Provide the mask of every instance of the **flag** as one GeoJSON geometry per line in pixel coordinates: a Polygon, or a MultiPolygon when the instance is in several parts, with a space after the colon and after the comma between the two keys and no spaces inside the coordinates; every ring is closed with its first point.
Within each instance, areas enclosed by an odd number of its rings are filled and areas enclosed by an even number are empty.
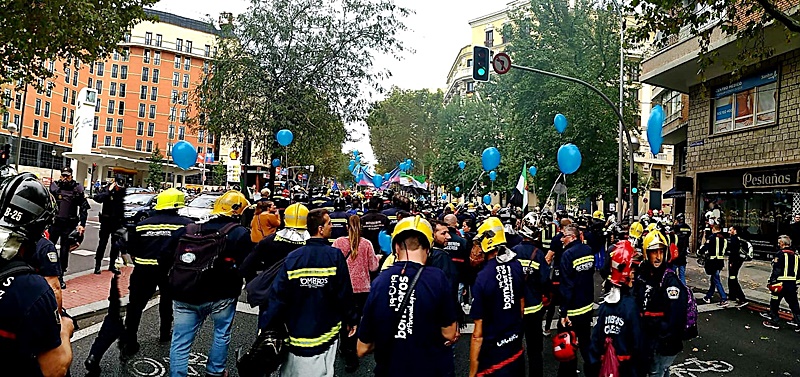
{"type": "Polygon", "coordinates": [[[334,182],[331,190],[334,191],[339,191],[338,183],[337,182],[335,178],[334,177],[334,182]]]}
{"type": "Polygon", "coordinates": [[[528,202],[528,197],[526,188],[527,186],[527,182],[526,178],[527,171],[526,162],[523,166],[522,172],[512,195],[509,201],[515,205],[520,205],[523,211],[527,210],[528,202]]]}

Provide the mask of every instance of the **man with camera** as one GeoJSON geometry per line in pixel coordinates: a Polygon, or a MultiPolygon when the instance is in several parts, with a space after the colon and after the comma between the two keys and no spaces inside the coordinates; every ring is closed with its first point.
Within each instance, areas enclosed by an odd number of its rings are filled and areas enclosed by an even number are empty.
{"type": "Polygon", "coordinates": [[[60,254],[59,261],[61,265],[61,276],[60,280],[61,288],[65,290],[66,286],[63,280],[68,268],[68,261],[70,250],[70,244],[69,235],[75,229],[81,236],[84,232],[90,206],[84,195],[84,187],[73,179],[73,170],[68,166],[62,169],[61,174],[61,178],[50,185],[50,192],[56,200],[56,215],[55,220],[49,231],[51,241],[55,244],[59,244],[60,239],[60,254]]]}
{"type": "Polygon", "coordinates": [[[120,230],[124,224],[124,213],[125,209],[124,198],[126,194],[126,184],[124,176],[120,174],[116,174],[114,181],[102,188],[94,197],[95,202],[102,203],[102,209],[99,217],[100,221],[100,229],[98,243],[98,247],[96,251],[94,274],[100,274],[101,263],[105,253],[106,247],[109,237],[111,237],[111,247],[110,254],[109,271],[116,272],[115,262],[118,257],[120,252],[119,247],[120,230]]]}

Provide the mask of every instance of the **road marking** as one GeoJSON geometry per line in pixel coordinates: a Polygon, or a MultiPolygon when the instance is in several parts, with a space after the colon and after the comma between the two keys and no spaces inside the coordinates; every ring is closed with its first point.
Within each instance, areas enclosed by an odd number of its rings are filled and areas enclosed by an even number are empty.
{"type": "MultiPolygon", "coordinates": [[[[84,338],[99,332],[103,322],[101,322],[85,328],[83,328],[75,332],[74,333],[71,339],[73,343],[84,338]]],[[[143,312],[149,309],[158,304],[158,298],[155,298],[148,301],[143,312]]]]}
{"type": "Polygon", "coordinates": [[[702,361],[696,358],[690,358],[681,363],[670,367],[670,375],[674,375],[678,377],[697,377],[697,375],[706,372],[715,373],[713,374],[733,372],[734,368],[732,365],[724,361],[719,361],[715,360],[711,361],[702,361]]]}
{"type": "Polygon", "coordinates": [[[73,254],[86,257],[87,256],[95,256],[97,252],[85,249],[77,249],[71,252],[71,254],[73,254]]]}

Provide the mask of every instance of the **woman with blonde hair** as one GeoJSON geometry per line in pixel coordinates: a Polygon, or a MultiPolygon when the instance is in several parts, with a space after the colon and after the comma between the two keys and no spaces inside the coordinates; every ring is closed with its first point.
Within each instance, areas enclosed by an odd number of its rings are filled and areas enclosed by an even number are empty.
{"type": "MultiPolygon", "coordinates": [[[[362,237],[361,220],[358,215],[353,215],[348,218],[348,236],[339,238],[334,241],[333,246],[340,249],[345,256],[348,266],[354,295],[355,311],[360,317],[370,290],[370,272],[378,270],[379,260],[370,241],[362,237]]],[[[340,334],[341,338],[341,351],[345,359],[345,370],[349,373],[355,372],[359,365],[359,360],[356,354],[356,336],[348,337],[347,329],[343,328],[340,334]]]]}

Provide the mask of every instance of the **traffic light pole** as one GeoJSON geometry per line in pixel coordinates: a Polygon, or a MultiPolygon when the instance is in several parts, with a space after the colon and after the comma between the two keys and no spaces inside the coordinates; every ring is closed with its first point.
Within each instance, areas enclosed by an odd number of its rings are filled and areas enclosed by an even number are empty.
{"type": "MultiPolygon", "coordinates": [[[[632,166],[634,162],[633,142],[629,130],[624,125],[624,120],[620,110],[604,93],[594,86],[580,79],[551,72],[535,68],[511,64],[511,68],[519,69],[520,70],[539,74],[583,85],[596,93],[607,103],[617,116],[621,127],[621,131],[624,131],[629,147],[629,164],[632,166]]],[[[619,220],[622,220],[622,209],[623,194],[620,188],[617,194],[617,211],[619,215],[619,220]]],[[[633,205],[631,188],[632,182],[629,182],[629,193],[630,197],[629,208],[633,205]]],[[[633,215],[632,208],[629,212],[631,218],[633,215]]]]}

